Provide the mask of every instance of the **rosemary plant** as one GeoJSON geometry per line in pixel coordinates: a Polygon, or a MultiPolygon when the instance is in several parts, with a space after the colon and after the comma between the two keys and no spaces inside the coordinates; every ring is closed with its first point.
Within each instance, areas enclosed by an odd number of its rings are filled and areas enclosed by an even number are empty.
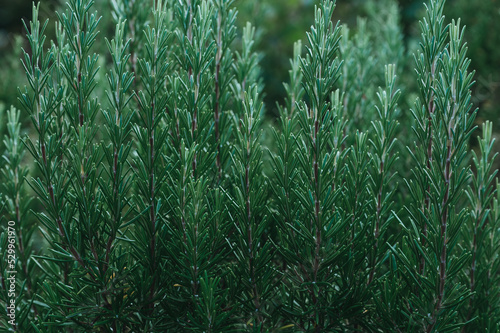
{"type": "Polygon", "coordinates": [[[154,9],[152,24],[145,29],[145,50],[144,57],[138,58],[139,73],[143,90],[139,91],[137,97],[139,109],[137,113],[137,118],[133,128],[137,144],[137,151],[134,165],[137,190],[134,200],[134,206],[139,217],[136,227],[142,231],[134,233],[136,241],[133,254],[140,268],[137,269],[134,284],[138,293],[136,297],[144,314],[154,319],[147,319],[143,324],[143,329],[150,329],[155,321],[155,306],[160,288],[160,275],[162,268],[160,259],[161,253],[160,242],[158,238],[163,219],[165,207],[162,203],[161,192],[161,185],[164,181],[168,169],[162,151],[162,145],[166,140],[168,133],[166,126],[160,126],[164,120],[167,95],[165,88],[166,75],[169,64],[167,60],[167,46],[171,37],[165,5],[160,0],[154,9]],[[141,279],[142,283],[136,284],[137,278],[141,279]]]}
{"type": "Polygon", "coordinates": [[[393,166],[397,159],[397,153],[395,152],[396,136],[396,132],[398,125],[396,118],[397,112],[397,103],[402,92],[396,88],[396,69],[394,65],[388,65],[386,68],[386,85],[385,89],[380,89],[378,93],[379,104],[376,108],[378,113],[379,119],[373,122],[374,138],[370,143],[374,147],[370,157],[372,175],[371,179],[372,183],[370,187],[372,199],[371,201],[374,221],[371,225],[371,233],[374,237],[374,244],[372,249],[368,255],[370,258],[370,272],[368,280],[368,284],[372,283],[376,277],[375,275],[377,266],[383,262],[383,257],[387,251],[387,240],[389,236],[387,232],[394,216],[392,213],[394,203],[393,198],[395,187],[392,181],[395,176],[393,166]]]}
{"type": "Polygon", "coordinates": [[[31,121],[31,133],[21,140],[21,115],[14,107],[8,113],[1,163],[0,303],[8,310],[0,314],[0,329],[7,331],[40,332],[382,332],[492,332],[500,330],[499,254],[500,186],[495,180],[492,124],[485,122],[477,155],[468,146],[475,120],[470,91],[473,81],[460,21],[444,22],[444,0],[431,0],[421,24],[422,40],[414,59],[417,92],[412,92],[405,73],[406,63],[395,1],[370,2],[370,17],[358,19],[357,30],[331,21],[336,2],[324,0],[315,8],[315,19],[303,47],[301,40],[294,44],[284,103],[278,103],[279,118],[275,127],[265,118],[262,54],[256,51],[256,26],[246,22],[240,32],[234,0],[186,0],[174,1],[112,0],[113,36],[97,33],[102,23],[92,0],[69,0],[64,10],[58,12],[54,41],[46,41],[47,22],[38,22],[38,5],[33,6],[33,19],[26,27],[29,49],[23,51],[22,61],[28,85],[19,89],[19,101],[31,121]],[[411,120],[405,119],[405,103],[414,103],[411,120]],[[399,122],[413,123],[413,132],[405,133],[399,122]],[[402,165],[411,165],[411,172],[400,170],[402,165]],[[377,16],[378,8],[389,9],[377,16]]]}
{"type": "Polygon", "coordinates": [[[242,314],[246,320],[246,327],[253,327],[255,332],[263,332],[265,328],[269,328],[276,319],[273,315],[273,306],[271,301],[276,293],[275,272],[271,265],[274,251],[268,238],[265,233],[269,230],[269,220],[266,207],[267,196],[266,185],[266,179],[263,175],[262,150],[258,141],[259,129],[263,104],[258,95],[258,90],[255,86],[245,93],[244,108],[244,113],[241,120],[236,116],[235,123],[239,128],[233,160],[233,169],[235,180],[235,197],[231,199],[234,209],[235,244],[232,246],[237,263],[235,271],[242,293],[237,296],[245,307],[242,314]]]}
{"type": "MultiPolygon", "coordinates": [[[[340,150],[343,137],[343,128],[339,93],[335,91],[335,84],[339,76],[340,62],[337,57],[340,37],[340,28],[331,24],[334,2],[324,1],[316,10],[315,23],[308,35],[309,45],[306,58],[300,57],[300,66],[303,78],[304,91],[310,101],[309,105],[301,100],[297,102],[298,110],[292,114],[292,101],[282,114],[283,137],[278,139],[279,153],[274,159],[275,177],[279,182],[275,186],[275,193],[277,200],[281,229],[280,250],[286,275],[283,285],[284,309],[285,317],[300,329],[317,331],[328,330],[341,324],[343,319],[352,315],[350,305],[352,294],[347,286],[343,286],[342,290],[338,290],[342,277],[333,273],[346,258],[350,246],[346,231],[349,221],[335,207],[343,188],[339,175],[342,174],[342,162],[346,154],[340,150]],[[301,130],[297,136],[293,135],[295,121],[301,130]],[[295,201],[295,208],[289,205],[295,201]]],[[[292,88],[289,100],[293,101],[298,91],[292,88]]],[[[292,68],[292,77],[297,77],[292,68]]]]}
{"type": "Polygon", "coordinates": [[[413,171],[413,177],[408,183],[413,200],[408,208],[410,219],[405,225],[407,234],[397,252],[410,290],[407,300],[406,316],[408,321],[405,326],[412,329],[426,330],[427,332],[450,331],[460,328],[462,324],[457,313],[470,295],[470,290],[458,280],[468,258],[467,252],[460,247],[460,231],[468,220],[468,209],[461,204],[465,185],[469,177],[466,161],[468,139],[472,131],[475,112],[471,112],[470,91],[473,74],[468,72],[469,61],[466,57],[466,48],[462,41],[463,32],[458,21],[445,25],[442,13],[444,1],[431,1],[427,10],[427,17],[421,22],[422,34],[421,50],[415,58],[421,98],[417,100],[414,111],[416,123],[414,130],[417,136],[416,149],[411,153],[416,165],[413,171]]]}
{"type": "Polygon", "coordinates": [[[371,129],[371,122],[377,119],[375,104],[377,100],[377,87],[384,85],[384,65],[395,63],[398,77],[403,69],[403,64],[398,64],[403,61],[404,47],[402,40],[402,33],[398,25],[399,15],[396,2],[389,0],[384,0],[375,2],[369,1],[367,7],[369,14],[368,18],[358,17],[356,26],[354,31],[345,24],[342,27],[342,37],[340,45],[341,57],[343,61],[342,74],[339,79],[339,86],[344,94],[343,106],[346,119],[346,133],[352,133],[358,130],[367,131],[371,129]]]}
{"type": "Polygon", "coordinates": [[[497,170],[493,171],[492,166],[498,153],[493,153],[492,122],[485,122],[483,126],[483,133],[482,138],[478,138],[480,154],[473,153],[473,164],[476,174],[472,176],[472,183],[467,190],[467,194],[471,207],[470,220],[463,233],[464,246],[471,249],[471,257],[465,282],[469,287],[472,294],[463,312],[468,325],[464,326],[462,331],[472,331],[476,332],[485,331],[494,331],[499,329],[500,321],[498,313],[498,297],[499,293],[498,280],[498,274],[499,266],[497,241],[498,237],[498,182],[494,183],[497,170]],[[476,320],[470,321],[476,316],[476,320]]]}
{"type": "Polygon", "coordinates": [[[35,226],[26,219],[29,210],[31,199],[26,196],[26,187],[25,178],[28,173],[28,168],[22,164],[25,152],[21,139],[20,111],[12,107],[7,112],[7,133],[4,138],[3,143],[5,147],[5,152],[2,157],[4,163],[1,173],[3,179],[1,204],[4,211],[3,217],[8,221],[3,221],[0,230],[0,245],[2,256],[0,267],[0,278],[2,290],[0,301],[7,311],[3,312],[0,321],[3,327],[12,327],[15,331],[29,330],[29,323],[38,312],[37,306],[34,302],[37,291],[42,278],[32,256],[37,252],[34,248],[34,236],[35,226]],[[18,321],[13,321],[12,301],[16,301],[13,307],[18,309],[17,314],[18,321]]]}

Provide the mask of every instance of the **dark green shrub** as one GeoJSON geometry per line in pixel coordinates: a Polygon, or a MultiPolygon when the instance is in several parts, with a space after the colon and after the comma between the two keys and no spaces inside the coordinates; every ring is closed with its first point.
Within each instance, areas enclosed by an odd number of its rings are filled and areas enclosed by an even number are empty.
{"type": "Polygon", "coordinates": [[[335,2],[325,0],[317,7],[304,51],[301,42],[295,43],[285,103],[279,107],[279,124],[271,129],[264,119],[261,55],[254,51],[255,28],[249,23],[239,34],[232,0],[206,0],[156,1],[152,11],[147,1],[112,1],[115,33],[111,40],[104,39],[108,54],[95,53],[103,43],[98,32],[99,16],[92,11],[93,1],[70,0],[66,11],[59,13],[55,41],[46,42],[45,24],[38,22],[38,6],[33,7],[33,20],[27,28],[29,47],[22,60],[29,85],[19,89],[19,101],[33,123],[34,135],[22,137],[18,110],[9,110],[2,165],[1,302],[5,307],[0,322],[5,331],[36,332],[276,332],[280,331],[335,332],[491,332],[500,330],[498,232],[500,213],[498,186],[494,181],[491,123],[485,123],[478,154],[468,148],[476,114],[471,105],[472,76],[460,22],[444,23],[444,0],[431,1],[421,25],[422,40],[413,62],[417,92],[399,90],[397,79],[406,64],[395,4],[389,0],[377,5],[388,10],[381,18],[388,24],[359,20],[357,31],[349,37],[349,27],[331,23],[335,2]],[[23,149],[27,149],[36,166],[29,174],[23,149]],[[414,104],[410,112],[397,106],[400,101],[414,104]],[[32,197],[44,208],[35,208],[32,197]]]}

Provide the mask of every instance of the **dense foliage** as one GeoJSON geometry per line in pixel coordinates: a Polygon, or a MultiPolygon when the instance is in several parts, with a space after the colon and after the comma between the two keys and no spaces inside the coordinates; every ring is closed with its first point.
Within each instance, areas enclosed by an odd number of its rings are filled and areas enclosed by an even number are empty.
{"type": "Polygon", "coordinates": [[[376,15],[358,21],[355,29],[333,22],[335,1],[324,0],[314,8],[314,22],[307,34],[307,41],[294,43],[284,103],[276,105],[279,115],[276,125],[265,121],[262,58],[254,43],[259,34],[250,22],[239,30],[233,0],[205,0],[155,1],[153,8],[147,0],[113,0],[114,37],[107,38],[98,30],[102,19],[93,9],[93,0],[70,0],[65,10],[57,13],[54,41],[46,38],[47,22],[39,22],[39,5],[33,5],[33,20],[25,26],[30,47],[22,51],[22,64],[28,84],[17,89],[22,112],[12,107],[8,112],[1,165],[0,302],[7,311],[0,313],[0,328],[5,331],[34,332],[345,332],[496,332],[500,330],[500,188],[495,179],[492,122],[483,123],[477,152],[469,147],[470,138],[475,135],[476,112],[472,105],[473,76],[460,20],[447,21],[443,14],[445,0],[431,0],[420,23],[421,40],[412,60],[405,56],[397,7],[392,0],[374,3],[376,15]],[[19,118],[22,113],[31,120],[32,135],[23,135],[19,118]],[[415,74],[398,81],[401,74],[411,68],[415,74]],[[8,306],[15,302],[15,321],[8,306]]]}

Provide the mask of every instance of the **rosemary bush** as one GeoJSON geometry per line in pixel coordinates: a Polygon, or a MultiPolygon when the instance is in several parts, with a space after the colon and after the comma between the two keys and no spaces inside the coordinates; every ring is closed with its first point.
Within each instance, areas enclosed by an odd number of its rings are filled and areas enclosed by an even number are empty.
{"type": "Polygon", "coordinates": [[[477,153],[467,144],[476,127],[471,102],[473,79],[460,20],[447,23],[443,14],[444,0],[431,0],[421,24],[421,43],[411,65],[406,62],[395,2],[387,0],[372,6],[388,9],[384,15],[359,20],[356,30],[332,21],[335,1],[323,0],[316,8],[306,44],[295,42],[285,102],[278,104],[279,117],[275,126],[264,119],[262,55],[255,51],[256,28],[248,22],[241,31],[237,27],[237,13],[232,0],[155,1],[152,9],[149,1],[113,0],[114,37],[99,34],[100,17],[93,9],[93,0],[70,0],[65,11],[57,12],[56,40],[46,41],[47,22],[38,22],[38,6],[33,5],[33,19],[26,27],[29,49],[23,51],[22,65],[29,85],[19,88],[19,101],[32,123],[33,135],[22,135],[19,110],[10,108],[3,142],[0,245],[0,302],[7,310],[0,313],[1,330],[25,332],[357,332],[495,332],[500,330],[500,260],[499,256],[500,188],[496,179],[491,121],[483,124],[477,153]],[[399,79],[405,67],[413,67],[416,92],[408,92],[399,79]]]}

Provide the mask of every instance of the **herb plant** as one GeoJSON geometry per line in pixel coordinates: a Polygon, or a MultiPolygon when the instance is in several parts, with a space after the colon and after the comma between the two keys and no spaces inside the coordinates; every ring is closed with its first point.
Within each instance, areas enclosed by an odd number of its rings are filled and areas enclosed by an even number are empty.
{"type": "Polygon", "coordinates": [[[411,64],[406,63],[396,4],[390,0],[372,6],[389,9],[378,17],[360,18],[355,29],[331,21],[336,2],[324,0],[315,8],[314,20],[305,42],[294,43],[285,100],[277,105],[279,115],[275,125],[265,117],[263,74],[260,65],[266,56],[256,51],[256,28],[248,22],[240,32],[233,0],[130,1],[111,0],[114,36],[99,32],[102,23],[92,0],[69,0],[65,10],[58,12],[54,41],[46,41],[47,22],[38,22],[39,6],[33,5],[33,19],[26,27],[28,47],[23,53],[22,62],[28,85],[18,89],[24,114],[12,107],[8,113],[1,165],[0,302],[8,310],[0,314],[0,325],[5,331],[44,332],[494,332],[500,329],[499,245],[500,195],[494,164],[492,122],[485,123],[477,152],[468,146],[476,127],[471,92],[473,78],[460,20],[445,23],[443,0],[430,0],[421,23],[421,42],[411,64]],[[21,126],[21,113],[31,120],[30,133],[21,126]],[[406,67],[414,67],[415,75],[401,80],[406,67]],[[408,93],[405,81],[412,79],[417,90],[408,93]]]}

